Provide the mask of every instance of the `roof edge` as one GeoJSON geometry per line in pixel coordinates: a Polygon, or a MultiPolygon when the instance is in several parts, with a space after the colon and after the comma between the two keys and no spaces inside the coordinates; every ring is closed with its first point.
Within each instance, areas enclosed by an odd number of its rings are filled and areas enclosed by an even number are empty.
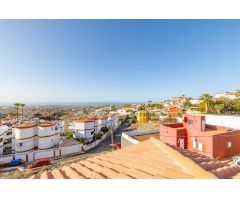
{"type": "Polygon", "coordinates": [[[152,142],[163,151],[168,152],[170,157],[174,158],[181,166],[186,166],[186,169],[189,171],[199,179],[217,179],[219,178],[212,173],[207,171],[200,166],[192,160],[189,158],[184,156],[179,152],[178,151],[171,148],[171,147],[164,143],[154,138],[152,138],[148,139],[152,142]]]}

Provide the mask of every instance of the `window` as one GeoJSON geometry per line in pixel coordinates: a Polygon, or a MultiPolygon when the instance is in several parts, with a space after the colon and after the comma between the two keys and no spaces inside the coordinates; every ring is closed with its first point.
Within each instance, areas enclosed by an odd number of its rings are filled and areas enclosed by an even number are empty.
{"type": "Polygon", "coordinates": [[[21,143],[19,143],[19,145],[21,148],[23,144],[21,143]]]}
{"type": "Polygon", "coordinates": [[[200,142],[199,144],[196,140],[193,140],[192,145],[193,148],[198,150],[201,151],[203,150],[203,146],[200,142]]]}
{"type": "Polygon", "coordinates": [[[193,125],[193,120],[189,120],[188,123],[188,124],[193,125]]]}
{"type": "Polygon", "coordinates": [[[8,131],[6,135],[9,135],[7,136],[12,135],[12,131],[9,131],[9,133],[8,131]]]}
{"type": "Polygon", "coordinates": [[[231,142],[227,142],[227,148],[231,148],[232,147],[232,143],[231,142]]]}
{"type": "Polygon", "coordinates": [[[202,144],[197,142],[196,145],[196,149],[200,151],[202,151],[202,144]]]}

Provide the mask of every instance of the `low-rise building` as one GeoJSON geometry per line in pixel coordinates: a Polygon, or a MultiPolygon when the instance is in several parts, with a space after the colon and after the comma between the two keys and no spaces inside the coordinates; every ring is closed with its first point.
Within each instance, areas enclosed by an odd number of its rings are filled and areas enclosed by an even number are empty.
{"type": "Polygon", "coordinates": [[[167,107],[167,111],[168,117],[176,117],[180,114],[182,113],[183,109],[179,107],[167,107]]]}
{"type": "Polygon", "coordinates": [[[83,138],[88,141],[90,141],[93,139],[94,135],[100,133],[101,129],[104,127],[115,130],[116,126],[117,128],[119,124],[119,115],[116,113],[105,116],[102,116],[84,119],[72,122],[69,127],[69,130],[73,131],[73,134],[75,138],[83,138]]]}
{"type": "Polygon", "coordinates": [[[203,100],[195,98],[191,98],[193,99],[189,99],[189,101],[192,105],[196,105],[201,103],[203,100]]]}
{"type": "Polygon", "coordinates": [[[138,123],[142,124],[147,123],[148,123],[149,119],[149,112],[145,110],[140,110],[136,113],[138,114],[136,115],[138,123]]]}
{"type": "Polygon", "coordinates": [[[200,112],[199,107],[190,107],[186,109],[186,113],[189,114],[199,114],[200,112]]]}
{"type": "Polygon", "coordinates": [[[237,98],[236,92],[227,92],[223,93],[217,93],[215,96],[215,98],[227,98],[232,100],[237,98]]]}
{"type": "Polygon", "coordinates": [[[223,158],[231,156],[240,153],[240,130],[235,129],[231,128],[206,124],[205,116],[199,115],[190,115],[188,114],[184,116],[182,123],[160,125],[160,140],[171,145],[185,149],[205,155],[209,157],[216,158],[223,158]]]}
{"type": "Polygon", "coordinates": [[[59,144],[61,131],[62,131],[59,126],[59,122],[42,122],[40,123],[31,122],[27,123],[23,123],[15,126],[14,125],[12,130],[14,137],[14,149],[16,153],[20,153],[27,152],[34,150],[43,150],[51,148],[59,144]]]}

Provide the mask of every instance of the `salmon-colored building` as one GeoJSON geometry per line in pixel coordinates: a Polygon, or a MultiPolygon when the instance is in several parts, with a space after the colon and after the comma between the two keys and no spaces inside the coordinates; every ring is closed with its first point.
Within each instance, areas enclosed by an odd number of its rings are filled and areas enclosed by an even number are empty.
{"type": "Polygon", "coordinates": [[[217,126],[206,124],[205,116],[197,115],[185,115],[182,123],[169,124],[161,125],[160,128],[160,140],[171,145],[175,145],[175,146],[205,155],[209,157],[216,158],[223,158],[235,155],[240,153],[240,130],[225,127],[217,126]]]}

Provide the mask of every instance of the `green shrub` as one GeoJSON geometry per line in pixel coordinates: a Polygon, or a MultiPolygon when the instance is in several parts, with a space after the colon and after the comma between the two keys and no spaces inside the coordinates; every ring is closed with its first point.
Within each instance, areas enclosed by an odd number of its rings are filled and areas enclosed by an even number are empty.
{"type": "Polygon", "coordinates": [[[76,138],[77,141],[83,144],[85,143],[85,139],[83,138],[76,138]]]}
{"type": "Polygon", "coordinates": [[[72,139],[73,138],[73,134],[71,132],[67,132],[69,133],[66,133],[66,138],[68,139],[72,139]]]}

